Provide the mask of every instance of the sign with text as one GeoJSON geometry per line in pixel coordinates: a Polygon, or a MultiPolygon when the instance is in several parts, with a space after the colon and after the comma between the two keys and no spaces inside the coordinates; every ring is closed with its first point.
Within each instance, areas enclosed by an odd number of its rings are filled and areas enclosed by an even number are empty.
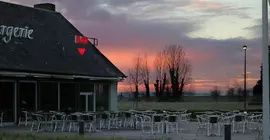
{"type": "Polygon", "coordinates": [[[8,43],[12,40],[13,37],[17,38],[32,39],[33,39],[32,33],[33,35],[34,30],[26,26],[27,27],[18,27],[14,26],[0,25],[0,37],[3,42],[8,43]]]}
{"type": "Polygon", "coordinates": [[[81,36],[75,35],[75,43],[78,44],[85,44],[85,45],[89,44],[89,42],[88,37],[81,36]]]}

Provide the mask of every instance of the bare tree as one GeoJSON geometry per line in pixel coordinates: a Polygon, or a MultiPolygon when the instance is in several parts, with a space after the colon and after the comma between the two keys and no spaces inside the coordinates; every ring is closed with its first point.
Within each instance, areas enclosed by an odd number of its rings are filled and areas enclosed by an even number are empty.
{"type": "Polygon", "coordinates": [[[155,87],[156,97],[160,100],[162,97],[165,90],[165,88],[167,84],[167,78],[164,60],[163,57],[163,53],[161,52],[157,54],[154,61],[154,66],[156,78],[154,86],[155,87]]]}
{"type": "Polygon", "coordinates": [[[215,100],[216,101],[217,101],[219,96],[220,96],[221,92],[219,88],[217,87],[219,86],[214,86],[216,87],[212,87],[214,88],[210,91],[211,95],[215,100]]]}
{"type": "Polygon", "coordinates": [[[142,72],[143,82],[145,87],[146,97],[149,98],[150,96],[150,85],[149,87],[150,81],[150,72],[148,64],[148,59],[147,54],[145,54],[142,60],[142,72]]]}
{"type": "Polygon", "coordinates": [[[233,82],[233,86],[236,91],[235,92],[236,96],[240,97],[239,98],[243,96],[243,88],[241,83],[238,82],[240,81],[234,80],[233,82]]]}
{"type": "Polygon", "coordinates": [[[228,87],[227,94],[227,96],[234,96],[236,91],[234,87],[228,87]]]}
{"type": "Polygon", "coordinates": [[[187,58],[186,59],[186,54],[182,46],[178,45],[171,45],[169,46],[164,48],[163,53],[163,57],[165,65],[166,68],[169,73],[170,78],[170,82],[173,95],[173,97],[175,97],[178,99],[182,96],[184,89],[185,84],[187,84],[188,80],[190,77],[191,71],[191,67],[189,62],[187,58]]]}
{"type": "Polygon", "coordinates": [[[134,87],[135,88],[134,95],[134,99],[136,102],[136,107],[138,107],[138,102],[139,90],[139,86],[142,82],[143,80],[143,76],[142,63],[143,59],[142,59],[141,55],[138,54],[138,55],[134,57],[134,62],[133,60],[134,64],[133,67],[129,69],[128,76],[130,82],[134,87]]]}

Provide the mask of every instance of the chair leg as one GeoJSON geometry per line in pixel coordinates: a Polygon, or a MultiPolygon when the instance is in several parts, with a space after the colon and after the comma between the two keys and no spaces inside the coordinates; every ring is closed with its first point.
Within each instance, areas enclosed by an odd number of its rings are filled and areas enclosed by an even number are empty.
{"type": "Polygon", "coordinates": [[[155,133],[154,132],[154,130],[152,129],[154,129],[153,126],[154,128],[154,124],[152,124],[151,130],[151,134],[155,133]]]}
{"type": "Polygon", "coordinates": [[[92,130],[92,123],[88,124],[90,125],[89,128],[89,134],[92,130]]]}
{"type": "Polygon", "coordinates": [[[58,124],[58,122],[55,122],[54,129],[54,133],[56,131],[58,124]]]}
{"type": "Polygon", "coordinates": [[[104,120],[100,120],[100,127],[99,125],[101,131],[102,128],[102,121],[104,120]]]}
{"type": "Polygon", "coordinates": [[[32,122],[32,125],[30,130],[32,133],[33,129],[35,122],[32,122]]]}
{"type": "Polygon", "coordinates": [[[64,130],[65,126],[65,122],[63,122],[62,129],[62,133],[64,130]]]}
{"type": "Polygon", "coordinates": [[[178,135],[179,131],[178,124],[176,122],[175,126],[176,124],[176,132],[178,135]]]}
{"type": "Polygon", "coordinates": [[[70,122],[69,128],[69,132],[71,132],[72,122],[70,122]]]}
{"type": "Polygon", "coordinates": [[[25,118],[25,126],[29,125],[28,124],[28,120],[29,119],[25,118]]]}
{"type": "MultiPolygon", "coordinates": [[[[21,124],[21,116],[18,121],[18,126],[22,125],[21,124]]],[[[1,127],[1,123],[0,125],[1,127]]]]}
{"type": "Polygon", "coordinates": [[[39,131],[41,124],[40,122],[38,123],[37,132],[39,132],[39,131]]]}

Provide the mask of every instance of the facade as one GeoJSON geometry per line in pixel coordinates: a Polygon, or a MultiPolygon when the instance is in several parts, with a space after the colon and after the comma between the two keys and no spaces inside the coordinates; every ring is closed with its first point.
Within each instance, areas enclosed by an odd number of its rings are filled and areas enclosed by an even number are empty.
{"type": "Polygon", "coordinates": [[[22,110],[32,111],[47,110],[73,110],[86,111],[117,110],[117,82],[125,77],[125,75],[110,62],[91,42],[85,43],[75,43],[75,36],[83,36],[65,17],[55,10],[55,6],[51,4],[40,4],[33,7],[28,7],[4,2],[0,2],[0,96],[0,112],[4,112],[4,121],[9,122],[17,122],[22,110]],[[78,48],[85,48],[84,55],[80,55],[78,48]]]}

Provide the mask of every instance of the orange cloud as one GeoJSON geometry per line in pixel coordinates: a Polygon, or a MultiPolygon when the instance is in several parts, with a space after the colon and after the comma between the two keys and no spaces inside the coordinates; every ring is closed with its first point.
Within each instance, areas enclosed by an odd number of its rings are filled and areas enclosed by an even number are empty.
{"type": "Polygon", "coordinates": [[[208,0],[199,0],[197,1],[193,3],[192,3],[189,5],[187,7],[199,9],[215,9],[227,7],[230,5],[215,2],[211,2],[208,0]]]}

